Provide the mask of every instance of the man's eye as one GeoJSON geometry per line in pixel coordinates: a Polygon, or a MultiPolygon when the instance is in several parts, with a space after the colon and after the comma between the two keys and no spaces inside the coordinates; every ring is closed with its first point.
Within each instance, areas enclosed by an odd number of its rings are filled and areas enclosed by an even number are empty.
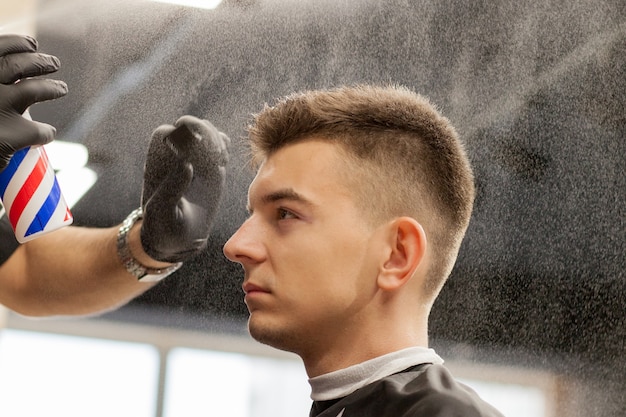
{"type": "Polygon", "coordinates": [[[290,211],[283,208],[279,208],[278,211],[278,220],[294,219],[298,217],[295,214],[290,211]]]}

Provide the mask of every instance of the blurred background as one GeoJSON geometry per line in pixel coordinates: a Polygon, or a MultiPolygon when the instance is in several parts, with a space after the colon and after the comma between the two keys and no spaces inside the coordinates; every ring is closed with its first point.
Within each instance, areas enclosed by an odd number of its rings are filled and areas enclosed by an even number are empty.
{"type": "Polygon", "coordinates": [[[434,307],[430,327],[431,344],[457,373],[509,416],[626,416],[626,69],[626,4],[623,0],[533,1],[387,0],[247,0],[201,1],[203,8],[148,1],[29,0],[17,5],[1,0],[0,33],[35,33],[42,51],[59,56],[63,67],[55,77],[67,81],[70,91],[66,98],[32,107],[32,118],[56,125],[59,140],[84,154],[84,162],[61,162],[58,170],[70,173],[66,193],[76,192],[73,210],[76,225],[115,226],[140,203],[143,162],[152,130],[187,113],[209,120],[234,140],[225,194],[207,251],[144,295],[119,310],[97,318],[35,321],[7,313],[0,337],[0,404],[14,404],[13,416],[41,415],[32,410],[45,402],[48,415],[73,415],[68,403],[76,404],[76,415],[191,416],[199,415],[276,416],[308,415],[309,401],[304,371],[296,359],[252,342],[246,334],[241,270],[223,257],[222,246],[245,218],[246,191],[253,174],[248,168],[244,140],[246,122],[263,104],[295,91],[357,83],[390,83],[406,85],[430,98],[456,127],[465,142],[475,170],[478,192],[473,218],[454,271],[434,307]],[[106,408],[129,403],[128,392],[142,401],[135,410],[106,408]],[[76,386],[58,382],[74,362],[81,373],[70,375],[76,386]],[[97,340],[114,345],[99,346],[81,362],[80,353],[97,340]],[[18,385],[9,369],[26,378],[18,385]],[[107,374],[129,386],[108,383],[107,374]],[[40,347],[27,355],[24,346],[40,347]],[[54,386],[65,394],[49,395],[54,386]],[[82,406],[77,398],[92,398],[82,406]]]}

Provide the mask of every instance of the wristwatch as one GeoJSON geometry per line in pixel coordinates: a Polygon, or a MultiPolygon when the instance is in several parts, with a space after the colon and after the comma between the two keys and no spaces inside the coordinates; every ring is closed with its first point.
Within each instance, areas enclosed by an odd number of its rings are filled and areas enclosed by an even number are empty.
{"type": "Polygon", "coordinates": [[[128,272],[137,278],[141,282],[156,282],[161,280],[176,271],[182,266],[182,261],[170,266],[162,268],[150,268],[140,264],[132,255],[128,243],[128,234],[137,220],[143,218],[143,211],[141,207],[130,213],[120,226],[117,236],[117,250],[118,256],[128,272]]]}

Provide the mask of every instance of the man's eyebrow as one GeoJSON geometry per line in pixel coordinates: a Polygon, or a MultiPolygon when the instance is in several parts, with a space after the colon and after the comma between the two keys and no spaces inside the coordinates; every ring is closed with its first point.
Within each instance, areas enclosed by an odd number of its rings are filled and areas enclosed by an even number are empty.
{"type": "MultiPolygon", "coordinates": [[[[264,195],[260,198],[260,202],[264,204],[274,203],[278,201],[285,200],[293,201],[297,202],[302,203],[308,206],[312,206],[313,204],[311,201],[291,188],[288,188],[275,191],[264,195]]],[[[249,201],[247,207],[248,212],[253,212],[249,201]]]]}

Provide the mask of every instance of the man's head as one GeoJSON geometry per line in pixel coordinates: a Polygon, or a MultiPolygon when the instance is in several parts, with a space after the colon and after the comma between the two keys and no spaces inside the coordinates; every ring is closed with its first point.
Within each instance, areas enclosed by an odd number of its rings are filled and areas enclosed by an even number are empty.
{"type": "MultiPolygon", "coordinates": [[[[369,335],[390,332],[389,324],[398,326],[398,333],[406,333],[406,327],[427,319],[427,311],[452,267],[471,213],[473,186],[471,170],[454,130],[425,99],[403,88],[358,86],[291,95],[256,115],[249,130],[251,145],[258,172],[249,189],[248,202],[250,216],[223,248],[227,258],[242,264],[245,270],[244,289],[250,316],[249,328],[253,338],[311,359],[319,350],[342,351],[342,347],[359,339],[370,354],[390,349],[384,336],[366,346],[369,335]]],[[[416,334],[425,332],[425,323],[418,323],[416,334]]]]}
{"type": "Polygon", "coordinates": [[[349,182],[367,221],[377,223],[401,216],[413,217],[425,228],[429,244],[434,255],[426,290],[430,296],[436,296],[453,266],[470,218],[474,196],[473,174],[462,145],[454,128],[427,99],[405,88],[397,87],[356,86],[294,94],[265,109],[257,115],[249,129],[253,160],[259,164],[283,147],[313,137],[322,138],[341,147],[345,154],[344,178],[349,182]]]}

